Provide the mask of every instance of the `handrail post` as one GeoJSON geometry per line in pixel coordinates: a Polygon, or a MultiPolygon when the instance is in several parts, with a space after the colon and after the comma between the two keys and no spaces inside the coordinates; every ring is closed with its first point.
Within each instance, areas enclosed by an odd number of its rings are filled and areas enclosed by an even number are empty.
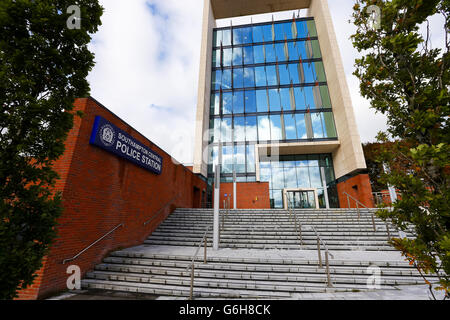
{"type": "Polygon", "coordinates": [[[194,263],[192,263],[191,266],[191,272],[190,289],[190,293],[189,300],[193,300],[193,294],[194,278],[194,263]]]}
{"type": "Polygon", "coordinates": [[[317,244],[318,254],[319,264],[319,268],[322,268],[323,267],[322,262],[321,252],[320,245],[320,240],[318,234],[317,236],[317,244]]]}
{"type": "Polygon", "coordinates": [[[325,257],[326,269],[327,277],[328,287],[333,287],[331,280],[329,264],[328,251],[328,249],[326,249],[325,253],[325,257]]]}

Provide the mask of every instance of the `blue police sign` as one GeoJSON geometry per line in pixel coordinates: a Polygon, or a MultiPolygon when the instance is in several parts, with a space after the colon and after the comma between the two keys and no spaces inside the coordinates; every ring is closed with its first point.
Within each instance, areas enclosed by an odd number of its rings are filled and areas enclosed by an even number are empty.
{"type": "Polygon", "coordinates": [[[96,116],[90,139],[90,143],[129,161],[156,174],[161,174],[162,170],[162,157],[105,119],[100,116],[96,116]]]}

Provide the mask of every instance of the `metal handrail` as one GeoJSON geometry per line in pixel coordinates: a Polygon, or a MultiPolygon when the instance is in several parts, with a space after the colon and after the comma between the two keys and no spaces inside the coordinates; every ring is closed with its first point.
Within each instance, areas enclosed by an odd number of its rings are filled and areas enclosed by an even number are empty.
{"type": "Polygon", "coordinates": [[[207,234],[211,225],[208,225],[205,230],[205,232],[194,254],[192,255],[191,264],[187,266],[186,271],[187,272],[190,268],[191,270],[190,291],[189,300],[193,300],[193,296],[194,280],[195,259],[199,251],[202,244],[203,242],[204,244],[204,259],[203,263],[207,265],[207,234]]]}
{"type": "Polygon", "coordinates": [[[73,257],[68,259],[63,260],[62,264],[65,264],[66,262],[75,260],[77,258],[83,253],[100,241],[113,232],[120,227],[125,225],[122,223],[121,223],[104,235],[98,239],[82,250],[77,254],[73,257]]]}
{"type": "Polygon", "coordinates": [[[323,268],[322,261],[322,260],[320,248],[320,242],[325,248],[325,262],[326,266],[327,282],[327,286],[329,287],[333,287],[333,285],[331,279],[329,264],[329,260],[328,256],[330,255],[334,260],[334,257],[329,250],[324,240],[322,239],[317,231],[314,226],[310,226],[315,233],[317,237],[317,244],[319,263],[319,268],[323,268]]]}
{"type": "Polygon", "coordinates": [[[178,195],[174,197],[169,201],[154,214],[150,219],[143,223],[143,225],[145,225],[149,223],[155,219],[164,209],[176,199],[180,196],[179,193],[178,195]]]}
{"type": "Polygon", "coordinates": [[[294,209],[293,211],[291,204],[289,200],[287,200],[288,208],[291,220],[292,218],[292,214],[294,217],[295,226],[295,231],[298,232],[300,243],[302,247],[304,244],[302,234],[302,225],[301,221],[297,219],[297,215],[295,211],[294,209]]]}
{"type": "MultiPolygon", "coordinates": [[[[358,221],[360,218],[360,212],[358,204],[359,204],[362,206],[367,209],[371,209],[365,205],[355,198],[347,193],[348,192],[343,192],[343,194],[347,196],[348,207],[350,210],[350,202],[349,198],[353,199],[355,201],[356,205],[357,212],[358,216],[358,221]]],[[[377,231],[375,221],[374,214],[372,211],[371,216],[372,220],[373,230],[375,232],[377,231]]]]}

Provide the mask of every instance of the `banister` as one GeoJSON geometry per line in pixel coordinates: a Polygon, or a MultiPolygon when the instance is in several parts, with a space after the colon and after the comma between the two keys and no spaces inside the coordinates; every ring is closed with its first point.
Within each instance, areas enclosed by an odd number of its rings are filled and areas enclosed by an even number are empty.
{"type": "Polygon", "coordinates": [[[343,194],[344,194],[348,197],[352,199],[357,203],[361,205],[367,209],[371,209],[365,205],[361,202],[352,196],[347,193],[348,192],[343,192],[343,194]]]}
{"type": "Polygon", "coordinates": [[[207,234],[211,226],[209,224],[206,228],[203,236],[199,243],[195,252],[192,256],[191,263],[187,266],[186,271],[187,272],[190,268],[191,270],[191,274],[190,289],[189,300],[192,300],[193,298],[194,279],[195,275],[194,270],[195,259],[199,251],[202,244],[203,242],[204,244],[204,264],[208,263],[207,262],[207,234]]]}
{"type": "Polygon", "coordinates": [[[179,195],[175,196],[165,204],[164,205],[164,206],[159,209],[150,219],[143,223],[143,225],[145,225],[149,223],[155,219],[163,210],[177,198],[181,195],[177,194],[179,195]]]}
{"type": "Polygon", "coordinates": [[[113,232],[120,227],[125,225],[122,223],[115,227],[107,233],[98,239],[88,246],[82,250],[77,254],[73,257],[68,259],[63,260],[62,264],[64,264],[69,261],[72,261],[79,257],[79,256],[90,248],[97,243],[113,232]]]}

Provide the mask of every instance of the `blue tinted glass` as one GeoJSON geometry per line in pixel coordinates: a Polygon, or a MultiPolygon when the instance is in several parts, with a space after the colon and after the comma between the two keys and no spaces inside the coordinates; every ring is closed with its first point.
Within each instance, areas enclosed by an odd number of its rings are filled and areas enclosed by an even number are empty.
{"type": "Polygon", "coordinates": [[[303,63],[303,67],[305,74],[305,83],[313,83],[315,82],[315,78],[314,65],[313,63],[303,63]]]}
{"type": "Polygon", "coordinates": [[[258,112],[267,112],[268,110],[268,100],[266,88],[262,90],[256,90],[257,111],[258,112]]]}
{"type": "Polygon", "coordinates": [[[278,81],[277,76],[276,66],[272,65],[273,66],[266,66],[267,81],[267,85],[269,86],[273,86],[278,85],[278,81]]]}
{"type": "Polygon", "coordinates": [[[255,80],[256,86],[267,86],[266,72],[264,66],[260,67],[255,67],[255,80]]]}
{"type": "Polygon", "coordinates": [[[236,88],[243,88],[244,82],[243,68],[239,68],[233,70],[233,87],[236,88]]]}
{"type": "Polygon", "coordinates": [[[318,188],[322,187],[322,184],[320,172],[320,168],[318,167],[309,167],[309,172],[310,176],[311,186],[313,188],[318,188]]]}
{"type": "Polygon", "coordinates": [[[304,88],[303,87],[301,88],[295,87],[294,89],[294,93],[296,109],[300,110],[304,110],[306,109],[305,98],[304,88]]]}
{"type": "Polygon", "coordinates": [[[222,172],[225,173],[232,173],[233,167],[233,146],[225,146],[221,149],[223,150],[222,155],[222,172]]]}
{"type": "Polygon", "coordinates": [[[255,172],[255,149],[254,145],[248,145],[246,146],[247,162],[247,172],[251,173],[255,172]]]}
{"type": "Polygon", "coordinates": [[[298,47],[296,43],[297,42],[289,42],[288,45],[289,59],[290,61],[294,60],[298,60],[299,58],[299,54],[298,47]]]}
{"type": "Polygon", "coordinates": [[[245,111],[246,113],[255,112],[257,111],[256,104],[256,94],[254,90],[248,91],[247,89],[245,92],[245,111]]]}
{"type": "Polygon", "coordinates": [[[242,91],[235,91],[233,94],[233,113],[236,114],[244,113],[244,92],[242,91]]]}
{"type": "Polygon", "coordinates": [[[269,167],[261,167],[266,164],[268,163],[261,163],[260,180],[264,182],[269,182],[271,179],[271,168],[269,167]]]}
{"type": "Polygon", "coordinates": [[[294,114],[285,114],[284,117],[284,121],[286,137],[287,140],[293,140],[297,139],[296,127],[295,116],[294,114]]]}
{"type": "Polygon", "coordinates": [[[297,173],[298,187],[301,188],[309,188],[311,187],[309,175],[309,171],[308,167],[297,167],[296,169],[297,173]]]}
{"type": "Polygon", "coordinates": [[[234,117],[234,131],[233,129],[234,141],[237,142],[241,142],[245,141],[245,117],[234,117]]]}
{"type": "Polygon", "coordinates": [[[231,114],[232,112],[232,106],[233,94],[230,92],[226,92],[228,93],[223,93],[222,98],[223,96],[222,109],[222,113],[225,114],[231,114]]]}
{"type": "Polygon", "coordinates": [[[275,44],[276,55],[278,60],[278,62],[282,62],[287,61],[287,59],[285,51],[285,43],[279,43],[275,44]]]}
{"type": "Polygon", "coordinates": [[[269,91],[268,89],[269,97],[269,110],[272,111],[279,111],[281,110],[280,101],[280,97],[278,89],[270,89],[269,91]]]}
{"type": "Polygon", "coordinates": [[[269,41],[273,41],[274,40],[272,34],[272,25],[264,25],[263,27],[262,25],[263,33],[263,37],[265,42],[269,41]]]}
{"type": "MultiPolygon", "coordinates": [[[[273,167],[272,170],[272,188],[274,189],[281,189],[285,188],[284,179],[283,168],[275,167],[273,167]]],[[[277,190],[276,193],[277,194],[281,193],[277,190]]],[[[275,190],[274,191],[274,198],[275,196],[275,190]]]]}
{"type": "Polygon", "coordinates": [[[231,44],[231,30],[229,29],[225,29],[223,30],[222,45],[225,46],[230,46],[231,44]]]}
{"type": "Polygon", "coordinates": [[[235,169],[236,173],[246,173],[245,156],[246,152],[245,145],[236,145],[234,148],[234,159],[235,169]]]}
{"type": "Polygon", "coordinates": [[[244,44],[248,44],[253,42],[252,35],[252,27],[244,27],[246,28],[242,28],[242,43],[244,44]]]}
{"type": "Polygon", "coordinates": [[[233,48],[233,66],[237,66],[242,65],[243,60],[242,49],[241,47],[237,47],[233,48]]]}
{"type": "Polygon", "coordinates": [[[321,119],[322,114],[320,113],[312,113],[311,115],[311,119],[313,132],[314,138],[324,138],[324,135],[322,125],[322,117],[321,119]]]}
{"type": "Polygon", "coordinates": [[[276,57],[275,46],[272,44],[267,44],[265,45],[264,45],[266,57],[266,61],[267,63],[276,62],[276,57]]]}
{"type": "Polygon", "coordinates": [[[304,91],[306,107],[311,109],[315,109],[316,108],[313,91],[313,87],[303,87],[304,91]]]}
{"type": "Polygon", "coordinates": [[[215,47],[220,47],[220,46],[222,42],[222,30],[215,30],[213,34],[213,42],[215,47]]]}
{"type": "Polygon", "coordinates": [[[275,33],[275,40],[283,40],[285,39],[285,35],[284,28],[283,24],[278,23],[274,25],[275,33]]]}
{"type": "Polygon", "coordinates": [[[213,52],[212,61],[213,67],[220,67],[221,58],[220,56],[221,50],[219,49],[215,49],[213,52]]]}
{"type": "Polygon", "coordinates": [[[290,80],[292,83],[293,84],[299,84],[300,82],[299,74],[298,72],[298,68],[299,64],[297,63],[290,63],[292,64],[288,64],[288,65],[290,80]]]}
{"type": "Polygon", "coordinates": [[[261,26],[254,26],[252,27],[253,31],[253,42],[263,42],[263,30],[261,26]]]}
{"type": "Polygon", "coordinates": [[[232,76],[231,69],[227,69],[229,70],[223,70],[222,75],[222,79],[221,83],[222,89],[231,89],[231,78],[232,76]]]}
{"type": "Polygon", "coordinates": [[[280,94],[281,106],[283,110],[288,111],[296,108],[291,108],[290,88],[281,88],[280,90],[280,94]]]}
{"type": "Polygon", "coordinates": [[[242,30],[241,28],[233,28],[233,44],[236,45],[241,44],[243,43],[243,39],[242,30]]]}
{"type": "Polygon", "coordinates": [[[223,66],[231,66],[232,62],[232,56],[233,58],[232,49],[230,48],[228,49],[223,49],[223,66]]]}
{"type": "Polygon", "coordinates": [[[281,120],[281,116],[279,115],[270,115],[271,131],[271,140],[278,141],[283,139],[282,133],[281,120]]]}
{"type": "Polygon", "coordinates": [[[211,113],[215,115],[219,115],[220,113],[220,94],[218,93],[211,95],[211,113]]]}
{"type": "Polygon", "coordinates": [[[296,42],[296,45],[299,57],[302,59],[308,59],[306,51],[305,41],[298,41],[300,42],[296,42]]]}
{"type": "Polygon", "coordinates": [[[255,77],[254,68],[250,67],[252,68],[244,68],[244,87],[248,88],[249,87],[255,87],[255,77]]]}
{"type": "Polygon", "coordinates": [[[223,118],[221,124],[221,138],[222,142],[232,142],[232,118],[223,118]]]}
{"type": "Polygon", "coordinates": [[[246,116],[245,118],[246,124],[245,122],[246,128],[246,141],[257,141],[257,117],[255,116],[246,116]]]}
{"type": "Polygon", "coordinates": [[[221,135],[221,120],[219,119],[214,119],[214,142],[219,142],[221,135]]]}
{"type": "Polygon", "coordinates": [[[244,59],[244,64],[254,64],[253,51],[253,47],[251,46],[245,46],[247,47],[243,47],[244,59]]]}
{"type": "Polygon", "coordinates": [[[267,116],[258,116],[258,140],[261,141],[269,141],[270,139],[270,126],[269,117],[267,116]]]}
{"type": "Polygon", "coordinates": [[[306,21],[298,21],[296,22],[297,28],[297,34],[298,32],[297,38],[306,38],[307,36],[307,32],[306,21]]]}
{"type": "Polygon", "coordinates": [[[287,40],[293,39],[292,27],[293,23],[294,22],[286,22],[284,23],[283,24],[284,28],[284,32],[287,40]]]}
{"type": "Polygon", "coordinates": [[[280,64],[282,65],[278,65],[280,80],[280,85],[289,85],[290,83],[290,77],[288,67],[288,65],[284,64],[280,64]]]}
{"type": "Polygon", "coordinates": [[[222,74],[221,70],[217,70],[212,72],[212,88],[215,90],[219,90],[221,85],[221,80],[222,74]]]}
{"type": "Polygon", "coordinates": [[[264,47],[263,45],[253,46],[254,58],[254,62],[257,63],[263,63],[265,62],[264,55],[264,47]]]}
{"type": "Polygon", "coordinates": [[[284,171],[285,184],[286,188],[297,188],[297,179],[296,168],[294,167],[286,167],[282,170],[284,171]]]}
{"type": "Polygon", "coordinates": [[[307,133],[306,129],[305,118],[304,114],[297,114],[295,115],[296,119],[297,135],[298,139],[307,139],[307,133]]]}

